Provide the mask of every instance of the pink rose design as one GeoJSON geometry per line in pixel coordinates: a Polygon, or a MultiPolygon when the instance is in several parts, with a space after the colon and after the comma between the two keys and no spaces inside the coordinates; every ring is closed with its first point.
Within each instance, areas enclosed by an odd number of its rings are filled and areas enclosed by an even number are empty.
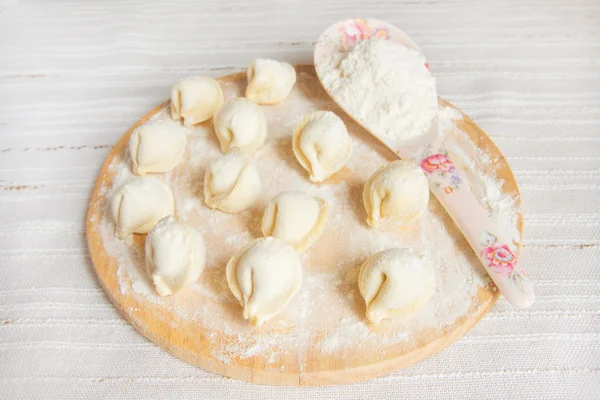
{"type": "Polygon", "coordinates": [[[420,165],[423,170],[427,173],[440,172],[450,172],[455,168],[451,160],[446,156],[442,154],[436,154],[426,158],[422,160],[420,165]]]}
{"type": "Polygon", "coordinates": [[[504,276],[509,276],[518,265],[516,257],[514,255],[507,245],[496,243],[493,244],[483,249],[481,253],[487,260],[489,269],[491,268],[498,273],[504,276]]]}
{"type": "Polygon", "coordinates": [[[389,39],[389,31],[386,29],[382,28],[378,28],[373,32],[372,37],[374,38],[381,39],[385,39],[385,40],[389,39]]]}
{"type": "Polygon", "coordinates": [[[354,19],[341,26],[338,30],[341,39],[345,44],[350,45],[354,44],[357,41],[369,38],[371,35],[371,29],[367,23],[364,19],[354,19]]]}

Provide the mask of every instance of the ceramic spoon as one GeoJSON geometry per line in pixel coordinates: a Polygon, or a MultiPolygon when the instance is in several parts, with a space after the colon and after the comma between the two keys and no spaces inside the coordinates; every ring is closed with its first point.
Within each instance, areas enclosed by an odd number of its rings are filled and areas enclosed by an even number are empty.
{"type": "MultiPolygon", "coordinates": [[[[532,284],[519,264],[516,256],[511,249],[512,240],[501,232],[489,217],[488,213],[475,198],[463,178],[464,174],[455,167],[447,152],[439,131],[437,121],[433,121],[431,131],[416,141],[404,142],[371,131],[348,111],[342,102],[325,88],[329,94],[348,115],[401,158],[407,160],[411,160],[420,165],[428,179],[430,189],[447,211],[466,238],[499,290],[514,305],[523,308],[531,306],[535,298],[532,284]]],[[[323,33],[317,42],[314,55],[315,67],[322,83],[322,77],[319,73],[321,64],[329,60],[333,53],[349,51],[357,41],[372,38],[383,40],[390,40],[401,45],[419,50],[417,45],[401,30],[385,22],[372,19],[353,19],[334,24],[323,33]]]]}

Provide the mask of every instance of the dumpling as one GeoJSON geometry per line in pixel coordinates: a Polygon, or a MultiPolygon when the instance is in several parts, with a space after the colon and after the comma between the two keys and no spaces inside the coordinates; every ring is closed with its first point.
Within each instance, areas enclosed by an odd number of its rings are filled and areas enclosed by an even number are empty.
{"type": "Polygon", "coordinates": [[[129,149],[133,165],[133,172],[138,175],[143,175],[147,173],[163,173],[172,169],[180,163],[184,155],[187,141],[186,129],[171,121],[165,120],[153,120],[145,123],[134,130],[130,137],[129,144],[129,149]]]}
{"type": "Polygon", "coordinates": [[[328,111],[316,111],[305,116],[296,127],[293,136],[293,150],[297,159],[302,166],[310,175],[310,180],[314,182],[321,182],[329,177],[342,168],[350,157],[352,150],[352,140],[342,120],[335,113],[328,111]]]}
{"type": "Polygon", "coordinates": [[[117,237],[124,238],[130,234],[135,233],[144,234],[149,232],[161,219],[174,213],[174,199],[170,188],[160,181],[147,177],[138,178],[124,185],[117,190],[111,198],[110,203],[112,214],[117,226],[117,237]]]}
{"type": "Polygon", "coordinates": [[[204,187],[204,196],[205,202],[209,207],[218,209],[228,213],[236,213],[244,210],[250,207],[257,199],[260,193],[261,187],[261,181],[259,173],[254,164],[239,150],[237,149],[220,157],[210,164],[205,174],[204,187]]]}
{"type": "Polygon", "coordinates": [[[301,192],[292,191],[281,193],[271,200],[267,206],[262,221],[262,231],[265,236],[272,236],[283,240],[292,246],[296,251],[301,252],[310,247],[320,235],[326,223],[329,208],[327,203],[323,199],[301,192]]]}
{"type": "Polygon", "coordinates": [[[296,81],[296,72],[293,66],[290,64],[269,59],[256,59],[250,65],[247,70],[247,77],[248,83],[245,94],[247,98],[254,100],[259,104],[275,104],[280,102],[287,97],[296,81]]]}
{"type": "Polygon", "coordinates": [[[370,226],[375,226],[384,220],[391,221],[399,225],[407,224],[420,218],[428,207],[429,195],[428,180],[419,166],[411,162],[398,160],[377,169],[368,180],[363,190],[363,202],[368,215],[367,222],[370,226]]]}
{"type": "Polygon", "coordinates": [[[223,93],[221,88],[216,80],[210,77],[204,76],[185,78],[174,85],[171,92],[171,100],[170,107],[172,120],[183,120],[185,126],[189,127],[207,120],[211,118],[214,114],[223,104],[223,93]]]}
{"type": "Polygon", "coordinates": [[[234,148],[238,148],[247,153],[252,153],[265,142],[267,134],[267,122],[265,116],[260,107],[254,101],[244,98],[238,98],[224,105],[215,115],[213,120],[215,133],[220,143],[222,152],[226,153],[234,148]]]}
{"type": "Polygon", "coordinates": [[[417,311],[425,305],[434,293],[436,283],[435,274],[430,264],[422,257],[407,249],[396,248],[382,251],[372,256],[362,265],[359,275],[359,290],[366,303],[366,317],[370,323],[377,324],[383,319],[407,316],[417,311]]]}
{"type": "Polygon", "coordinates": [[[243,307],[243,317],[248,320],[254,325],[259,326],[281,312],[288,304],[299,290],[302,278],[302,267],[299,257],[292,247],[280,239],[269,237],[256,239],[240,250],[228,263],[226,269],[227,281],[230,289],[243,307]]]}
{"type": "Polygon", "coordinates": [[[160,220],[147,236],[145,244],[145,257],[147,271],[153,282],[158,293],[162,296],[171,295],[199,278],[205,266],[206,252],[204,241],[200,233],[186,222],[176,217],[171,216],[160,220]]]}

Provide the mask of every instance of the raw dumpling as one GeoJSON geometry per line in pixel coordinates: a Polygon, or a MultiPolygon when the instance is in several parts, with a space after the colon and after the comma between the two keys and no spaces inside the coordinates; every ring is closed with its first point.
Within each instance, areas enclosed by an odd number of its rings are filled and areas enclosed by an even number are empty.
{"type": "Polygon", "coordinates": [[[178,218],[171,216],[160,220],[147,236],[145,244],[145,255],[147,271],[153,282],[158,293],[162,296],[171,295],[199,278],[205,266],[206,252],[204,241],[200,233],[186,222],[178,218]]]}
{"type": "Polygon", "coordinates": [[[271,200],[267,206],[262,221],[262,231],[265,236],[272,236],[283,240],[292,246],[296,251],[301,252],[310,247],[320,235],[326,223],[329,208],[327,204],[324,200],[305,193],[292,191],[281,193],[271,200]]]}
{"type": "Polygon", "coordinates": [[[214,114],[223,104],[223,93],[221,88],[216,80],[210,77],[202,76],[183,79],[174,85],[171,92],[171,102],[170,106],[172,119],[177,120],[183,120],[185,126],[189,127],[207,120],[211,118],[214,114]]]}
{"type": "Polygon", "coordinates": [[[226,153],[234,148],[238,148],[247,153],[251,153],[264,143],[267,135],[267,121],[260,107],[254,101],[244,98],[237,98],[224,106],[216,113],[213,120],[215,133],[220,143],[222,152],[226,153]]]}
{"type": "Polygon", "coordinates": [[[377,324],[383,319],[406,316],[415,312],[425,305],[429,300],[434,292],[436,281],[434,272],[431,266],[420,256],[407,249],[396,248],[383,251],[372,256],[362,265],[359,275],[359,290],[366,303],[366,317],[370,323],[377,324]]]}
{"type": "Polygon", "coordinates": [[[143,175],[147,173],[163,173],[172,169],[180,163],[184,154],[187,140],[186,129],[171,121],[165,120],[157,120],[147,122],[135,129],[130,137],[129,144],[129,149],[133,165],[133,172],[138,175],[143,175]]]}
{"type": "Polygon", "coordinates": [[[302,275],[302,267],[299,257],[292,247],[280,239],[269,237],[256,239],[240,250],[228,263],[226,269],[227,281],[230,289],[243,307],[243,316],[254,325],[259,326],[279,313],[285,308],[298,291],[301,285],[302,275]]]}
{"type": "Polygon", "coordinates": [[[256,59],[250,65],[247,70],[247,77],[248,83],[245,94],[247,98],[254,100],[259,104],[275,104],[280,102],[287,97],[296,81],[296,72],[293,66],[287,63],[268,59],[256,59]]]}
{"type": "Polygon", "coordinates": [[[161,219],[174,213],[174,199],[170,188],[157,180],[146,177],[138,178],[124,185],[115,192],[110,201],[112,213],[117,226],[117,236],[124,238],[133,233],[137,233],[144,234],[149,232],[161,219]]]}
{"type": "Polygon", "coordinates": [[[244,210],[250,207],[256,200],[260,194],[261,186],[261,180],[258,170],[240,150],[237,149],[220,157],[210,164],[205,174],[204,187],[204,194],[205,202],[209,207],[218,209],[228,213],[236,213],[244,210]]]}
{"type": "Polygon", "coordinates": [[[376,226],[383,220],[393,221],[399,225],[407,224],[421,217],[428,205],[429,197],[428,181],[420,167],[411,162],[398,160],[388,164],[376,170],[368,180],[363,190],[363,202],[368,215],[367,222],[370,226],[376,226]]]}
{"type": "Polygon", "coordinates": [[[342,120],[334,112],[324,111],[316,111],[305,116],[296,127],[293,136],[293,151],[300,164],[309,172],[311,182],[321,182],[341,169],[350,157],[352,149],[352,141],[342,120]]]}

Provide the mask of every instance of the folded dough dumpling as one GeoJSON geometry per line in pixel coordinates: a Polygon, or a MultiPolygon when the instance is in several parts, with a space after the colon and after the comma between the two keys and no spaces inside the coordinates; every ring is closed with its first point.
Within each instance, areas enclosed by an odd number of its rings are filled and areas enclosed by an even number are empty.
{"type": "Polygon", "coordinates": [[[261,181],[259,173],[254,164],[249,160],[247,156],[238,149],[236,149],[216,159],[216,160],[209,165],[205,175],[204,186],[204,196],[205,202],[209,207],[218,209],[228,213],[236,213],[244,210],[250,207],[257,199],[260,193],[261,187],[261,181]]]}
{"type": "Polygon", "coordinates": [[[298,124],[293,135],[293,150],[297,159],[304,169],[309,172],[311,182],[321,182],[329,177],[342,168],[350,157],[352,150],[352,140],[343,121],[335,113],[328,111],[316,111],[305,116],[298,124]]]}
{"type": "Polygon", "coordinates": [[[329,208],[326,202],[322,199],[302,192],[292,191],[281,193],[271,200],[267,206],[262,221],[262,231],[265,236],[272,236],[283,240],[292,246],[296,251],[301,252],[310,247],[320,235],[326,223],[329,208]]]}
{"type": "Polygon", "coordinates": [[[189,127],[207,120],[211,118],[214,114],[223,104],[223,92],[217,81],[213,78],[205,76],[185,78],[174,85],[171,92],[171,100],[170,107],[172,120],[182,120],[185,126],[189,127]]]}
{"type": "Polygon", "coordinates": [[[147,173],[163,173],[172,169],[180,163],[185,152],[187,137],[186,129],[172,121],[166,120],[153,120],[145,123],[134,130],[130,137],[129,144],[129,149],[133,165],[133,172],[138,175],[143,175],[147,173]]]}
{"type": "Polygon", "coordinates": [[[116,235],[122,239],[133,233],[144,234],[149,232],[161,219],[174,213],[174,199],[170,188],[163,183],[155,179],[147,177],[142,177],[134,180],[124,185],[117,190],[110,199],[110,203],[112,214],[117,226],[116,235]]]}
{"type": "Polygon", "coordinates": [[[381,167],[374,172],[365,185],[363,193],[363,202],[368,215],[367,222],[370,226],[375,226],[384,221],[391,221],[399,225],[407,224],[421,217],[427,208],[429,196],[428,180],[419,166],[411,162],[398,160],[381,167]]]}
{"type": "Polygon", "coordinates": [[[377,324],[383,319],[407,316],[417,311],[425,305],[434,293],[436,283],[435,274],[430,264],[421,256],[414,253],[408,249],[395,248],[380,252],[372,256],[362,265],[359,275],[359,290],[366,303],[366,317],[370,323],[377,324]]]}
{"type": "Polygon", "coordinates": [[[215,132],[220,144],[222,152],[226,153],[234,148],[238,148],[247,153],[252,153],[263,144],[267,136],[267,122],[264,114],[260,107],[254,101],[244,98],[237,98],[222,107],[215,115],[213,121],[215,132]]]}
{"type": "Polygon", "coordinates": [[[234,256],[229,261],[226,268],[227,281],[230,289],[243,307],[243,317],[248,320],[254,325],[259,326],[281,312],[288,304],[299,290],[302,278],[302,266],[299,258],[294,249],[282,240],[272,237],[258,238],[243,248],[234,256]]]}
{"type": "Polygon", "coordinates": [[[248,83],[245,94],[247,98],[254,100],[259,104],[275,104],[280,102],[287,97],[296,81],[296,72],[293,66],[287,63],[269,59],[256,59],[250,65],[247,70],[247,77],[248,83]]]}
{"type": "Polygon", "coordinates": [[[153,282],[158,293],[162,296],[171,295],[199,278],[205,266],[206,254],[205,243],[200,233],[187,222],[171,215],[159,221],[147,236],[145,244],[145,257],[147,271],[153,282]]]}

